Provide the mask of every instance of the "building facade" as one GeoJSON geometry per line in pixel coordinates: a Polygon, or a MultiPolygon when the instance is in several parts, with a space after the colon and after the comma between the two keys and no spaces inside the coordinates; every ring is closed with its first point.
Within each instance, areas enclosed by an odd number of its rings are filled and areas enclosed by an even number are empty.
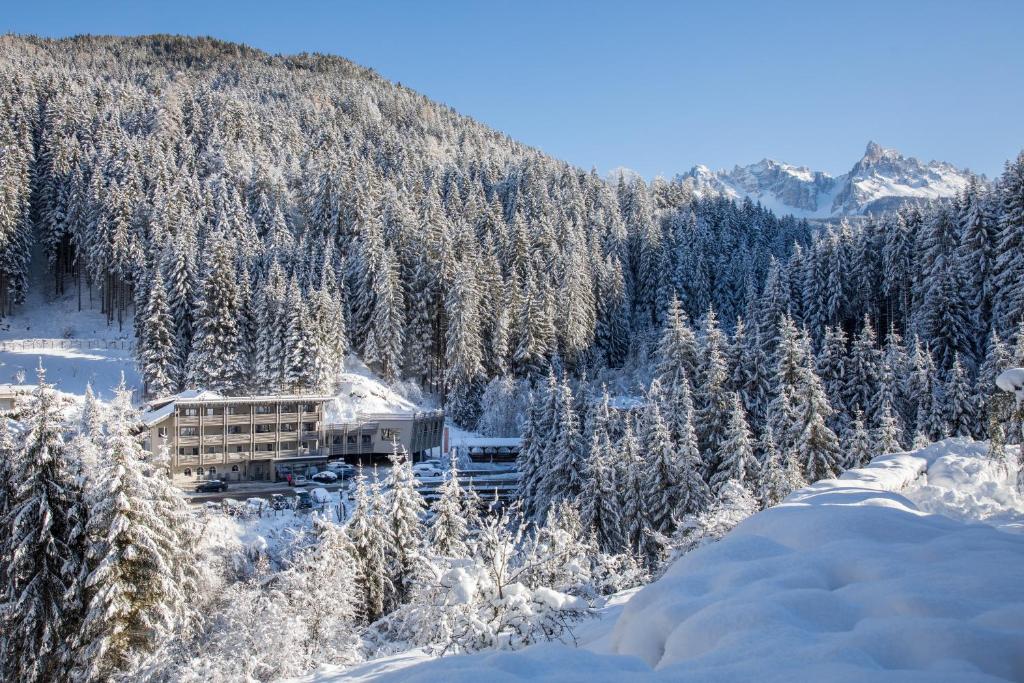
{"type": "Polygon", "coordinates": [[[177,478],[273,481],[286,478],[288,474],[306,474],[331,460],[368,464],[385,458],[392,453],[395,441],[416,459],[431,449],[440,447],[444,416],[442,411],[406,412],[360,415],[346,422],[327,422],[325,406],[334,396],[283,395],[279,396],[224,397],[212,392],[185,392],[176,396],[152,402],[143,417],[146,426],[145,445],[151,451],[167,446],[173,475],[177,478]]]}

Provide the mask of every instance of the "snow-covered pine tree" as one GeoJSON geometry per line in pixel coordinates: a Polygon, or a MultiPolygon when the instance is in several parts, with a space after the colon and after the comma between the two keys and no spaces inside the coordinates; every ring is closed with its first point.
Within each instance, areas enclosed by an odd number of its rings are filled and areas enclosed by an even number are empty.
{"type": "Polygon", "coordinates": [[[673,529],[672,514],[679,508],[682,496],[681,486],[681,466],[676,445],[660,411],[660,405],[663,400],[660,382],[654,378],[649,390],[643,417],[640,440],[644,453],[644,472],[645,508],[652,530],[669,536],[673,529]]]}
{"type": "Polygon", "coordinates": [[[1024,318],[1024,243],[1024,151],[1014,160],[1007,163],[998,184],[999,212],[993,274],[995,289],[993,296],[993,317],[996,328],[1006,339],[1024,318]]]}
{"type": "Polygon", "coordinates": [[[54,391],[46,384],[44,369],[38,369],[38,384],[26,408],[27,421],[13,463],[18,467],[0,532],[0,575],[5,581],[0,596],[3,656],[0,660],[0,677],[9,681],[41,682],[71,680],[76,656],[76,638],[84,615],[83,578],[85,571],[86,541],[84,531],[86,518],[77,464],[64,444],[60,414],[54,391]]]}
{"type": "Polygon", "coordinates": [[[546,459],[540,487],[540,492],[543,503],[538,512],[545,515],[550,506],[559,500],[575,500],[579,495],[583,485],[583,472],[585,456],[585,448],[575,408],[572,390],[564,378],[558,388],[555,419],[555,437],[550,443],[549,455],[546,459]]]}
{"type": "Polygon", "coordinates": [[[858,409],[855,413],[853,419],[848,426],[844,435],[843,452],[841,466],[844,470],[864,467],[876,453],[871,435],[865,427],[863,413],[858,409]]]}
{"type": "Polygon", "coordinates": [[[763,472],[757,497],[762,507],[766,508],[776,505],[796,489],[803,487],[806,483],[801,473],[796,458],[791,455],[782,457],[775,445],[773,433],[770,427],[765,430],[759,445],[763,472]]]}
{"type": "Polygon", "coordinates": [[[959,354],[955,354],[952,367],[949,372],[944,392],[947,412],[946,421],[950,436],[971,438],[974,434],[979,422],[977,408],[967,372],[960,360],[959,354]]]}
{"type": "Polygon", "coordinates": [[[378,496],[367,484],[366,478],[360,470],[356,478],[353,512],[345,528],[352,543],[352,551],[355,568],[355,584],[357,589],[356,612],[360,621],[367,624],[372,623],[385,614],[388,602],[395,590],[388,558],[390,551],[390,532],[383,517],[383,510],[379,509],[375,501],[378,496]]]}
{"type": "Polygon", "coordinates": [[[802,337],[798,343],[803,363],[798,376],[796,395],[798,399],[794,406],[798,427],[795,448],[807,479],[812,482],[825,478],[839,476],[839,449],[838,438],[826,423],[833,412],[820,380],[815,373],[809,338],[802,337]]]}
{"type": "Polygon", "coordinates": [[[458,477],[457,459],[453,450],[450,457],[449,467],[445,475],[445,482],[438,488],[439,498],[430,506],[433,513],[430,530],[431,547],[434,553],[447,557],[463,557],[467,551],[466,541],[468,532],[467,521],[464,515],[464,498],[458,477]]]}
{"type": "Polygon", "coordinates": [[[174,336],[173,323],[167,303],[165,287],[160,270],[156,268],[150,287],[150,293],[144,317],[143,338],[139,347],[142,372],[147,392],[155,396],[162,396],[174,393],[177,388],[181,371],[180,360],[177,356],[177,344],[174,336]]]}
{"type": "Polygon", "coordinates": [[[591,438],[589,454],[586,461],[584,473],[584,484],[577,501],[583,529],[593,533],[600,548],[606,552],[615,553],[620,552],[627,546],[622,527],[621,510],[618,498],[618,484],[614,459],[616,455],[613,449],[610,432],[610,397],[605,387],[601,399],[592,412],[589,428],[591,438]]]}
{"type": "Polygon", "coordinates": [[[205,269],[205,277],[199,302],[194,345],[187,363],[188,380],[191,386],[229,393],[237,389],[242,381],[239,351],[239,332],[238,327],[239,307],[235,269],[230,243],[226,237],[218,235],[208,238],[209,260],[205,269]]]}
{"type": "Polygon", "coordinates": [[[903,430],[899,417],[890,404],[887,402],[882,404],[881,412],[875,438],[876,446],[876,453],[892,453],[902,451],[903,430]]]}
{"type": "Polygon", "coordinates": [[[877,347],[873,321],[865,315],[860,333],[852,342],[846,365],[846,378],[843,404],[848,411],[859,409],[870,419],[876,397],[880,389],[879,384],[881,353],[877,347]]]}
{"type": "Polygon", "coordinates": [[[389,382],[397,379],[403,356],[405,321],[405,302],[395,256],[391,249],[385,249],[380,257],[379,270],[375,275],[373,282],[373,306],[369,320],[366,338],[363,348],[365,361],[380,372],[383,379],[389,382]]]}
{"type": "MultiPolygon", "coordinates": [[[[984,412],[991,398],[997,390],[995,381],[999,374],[1012,366],[1013,359],[1009,348],[1002,340],[997,331],[993,329],[989,338],[984,359],[979,369],[974,391],[975,404],[980,412],[984,412]]],[[[983,420],[979,427],[979,434],[983,437],[987,436],[987,426],[983,420]]]]}
{"type": "Polygon", "coordinates": [[[475,424],[480,412],[480,396],[484,383],[483,349],[481,343],[482,322],[480,308],[480,293],[476,280],[476,272],[472,266],[472,261],[466,261],[457,271],[445,301],[447,328],[445,352],[445,391],[447,411],[455,423],[467,427],[475,424]]]}
{"type": "Polygon", "coordinates": [[[728,370],[725,360],[726,337],[719,328],[714,310],[709,308],[702,327],[701,344],[701,355],[697,374],[698,380],[695,386],[696,423],[700,446],[707,463],[706,479],[710,481],[710,478],[718,468],[717,458],[728,429],[730,410],[728,391],[728,370]]]}
{"type": "Polygon", "coordinates": [[[85,680],[105,680],[121,675],[128,675],[150,655],[180,633],[190,617],[190,603],[195,587],[193,571],[197,559],[189,551],[193,546],[179,493],[176,507],[167,504],[172,497],[156,495],[157,490],[170,485],[164,472],[153,471],[145,461],[146,455],[135,435],[139,414],[131,407],[131,395],[122,382],[112,403],[103,444],[103,471],[88,499],[88,576],[85,580],[88,608],[78,641],[83,649],[78,661],[79,673],[85,680]]]}
{"type": "Polygon", "coordinates": [[[391,568],[389,574],[395,590],[388,607],[389,611],[406,600],[416,579],[421,572],[421,553],[427,536],[421,518],[426,506],[417,489],[410,458],[396,440],[390,460],[392,465],[386,482],[387,488],[384,499],[385,522],[389,536],[389,559],[391,568]]]}
{"type": "Polygon", "coordinates": [[[742,404],[736,392],[731,392],[729,397],[730,409],[728,429],[717,456],[719,466],[709,482],[712,493],[718,496],[728,481],[733,481],[755,492],[760,478],[758,464],[754,457],[750,431],[747,424],[742,404]]]}

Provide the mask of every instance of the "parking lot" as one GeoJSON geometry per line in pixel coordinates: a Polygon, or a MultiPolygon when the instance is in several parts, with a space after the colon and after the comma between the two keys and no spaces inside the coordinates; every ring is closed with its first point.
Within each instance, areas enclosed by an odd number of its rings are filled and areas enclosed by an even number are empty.
{"type": "Polygon", "coordinates": [[[249,498],[261,498],[269,500],[273,494],[282,494],[286,496],[294,496],[297,490],[311,490],[315,488],[322,488],[332,492],[348,489],[352,480],[339,481],[333,484],[322,484],[315,482],[299,487],[291,487],[282,482],[228,482],[228,491],[212,493],[199,493],[194,491],[195,485],[181,486],[188,501],[194,504],[202,504],[211,501],[215,502],[228,498],[239,500],[245,500],[249,498]]]}

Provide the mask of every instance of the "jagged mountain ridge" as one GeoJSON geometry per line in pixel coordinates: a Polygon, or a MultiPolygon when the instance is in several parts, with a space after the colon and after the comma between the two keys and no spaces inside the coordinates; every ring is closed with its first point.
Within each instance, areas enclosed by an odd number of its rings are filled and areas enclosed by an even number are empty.
{"type": "Polygon", "coordinates": [[[868,145],[863,156],[848,173],[836,176],[824,172],[767,159],[747,166],[736,166],[730,171],[713,171],[702,164],[677,177],[699,195],[717,194],[736,199],[749,198],[778,213],[788,213],[807,218],[828,218],[881,212],[907,202],[922,201],[951,196],[963,190],[973,175],[970,171],[939,161],[922,162],[913,157],[906,157],[896,150],[883,147],[872,141],[868,145]]]}

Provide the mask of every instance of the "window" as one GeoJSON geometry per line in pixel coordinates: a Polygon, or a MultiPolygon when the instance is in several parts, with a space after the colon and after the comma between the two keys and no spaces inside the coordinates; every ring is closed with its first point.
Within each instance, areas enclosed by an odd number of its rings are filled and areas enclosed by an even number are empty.
{"type": "Polygon", "coordinates": [[[281,409],[281,413],[293,413],[297,412],[297,404],[282,404],[281,409]]]}
{"type": "Polygon", "coordinates": [[[243,452],[243,445],[235,445],[234,447],[236,453],[240,453],[243,452]]]}
{"type": "Polygon", "coordinates": [[[340,445],[341,443],[341,436],[339,435],[335,435],[332,437],[332,441],[333,445],[340,445]]]}
{"type": "Polygon", "coordinates": [[[362,445],[370,445],[372,442],[372,436],[368,434],[365,434],[361,435],[361,441],[362,445]]]}
{"type": "Polygon", "coordinates": [[[168,435],[168,431],[167,427],[159,427],[157,431],[158,433],[158,437],[162,439],[166,439],[168,435]]]}
{"type": "Polygon", "coordinates": [[[236,425],[228,426],[228,434],[244,434],[246,433],[241,426],[236,425]]]}
{"type": "Polygon", "coordinates": [[[204,476],[204,470],[202,467],[198,467],[196,471],[197,476],[201,477],[204,476]]]}
{"type": "Polygon", "coordinates": [[[308,432],[312,431],[316,431],[316,422],[303,422],[303,430],[308,432]]]}
{"type": "Polygon", "coordinates": [[[245,406],[228,406],[228,415],[246,415],[250,414],[250,410],[245,406]]]}
{"type": "Polygon", "coordinates": [[[274,406],[270,405],[256,405],[255,408],[255,413],[261,415],[266,415],[275,413],[274,406]]]}
{"type": "Polygon", "coordinates": [[[180,436],[185,437],[193,437],[198,436],[198,427],[180,427],[180,436]]]}
{"type": "Polygon", "coordinates": [[[389,428],[385,428],[381,430],[381,438],[386,442],[391,442],[398,439],[398,432],[394,429],[389,428]]]}
{"type": "Polygon", "coordinates": [[[317,404],[308,403],[303,405],[303,412],[317,412],[317,404]]]}
{"type": "Polygon", "coordinates": [[[347,435],[347,444],[352,445],[356,445],[357,441],[356,435],[347,435]]]}
{"type": "Polygon", "coordinates": [[[271,433],[275,431],[275,426],[270,424],[257,424],[256,427],[256,433],[271,433]]]}
{"type": "Polygon", "coordinates": [[[220,452],[220,448],[216,446],[207,446],[206,449],[206,453],[209,454],[216,454],[220,452]]]}
{"type": "Polygon", "coordinates": [[[282,423],[280,426],[280,432],[296,432],[296,427],[295,423],[282,423]]]}
{"type": "Polygon", "coordinates": [[[185,468],[183,473],[185,477],[189,477],[193,474],[190,468],[185,468]]]}
{"type": "Polygon", "coordinates": [[[206,407],[205,411],[205,415],[208,416],[214,416],[217,414],[214,408],[212,407],[206,407]]]}
{"type": "Polygon", "coordinates": [[[183,415],[186,417],[198,417],[199,413],[197,407],[184,407],[183,410],[183,415]]]}
{"type": "Polygon", "coordinates": [[[212,466],[208,468],[208,473],[211,477],[215,476],[216,472],[216,468],[212,466]]]}
{"type": "Polygon", "coordinates": [[[196,456],[200,453],[198,447],[179,447],[179,456],[196,456]]]}
{"type": "Polygon", "coordinates": [[[239,472],[239,468],[238,465],[233,465],[231,471],[234,472],[239,472]]]}

